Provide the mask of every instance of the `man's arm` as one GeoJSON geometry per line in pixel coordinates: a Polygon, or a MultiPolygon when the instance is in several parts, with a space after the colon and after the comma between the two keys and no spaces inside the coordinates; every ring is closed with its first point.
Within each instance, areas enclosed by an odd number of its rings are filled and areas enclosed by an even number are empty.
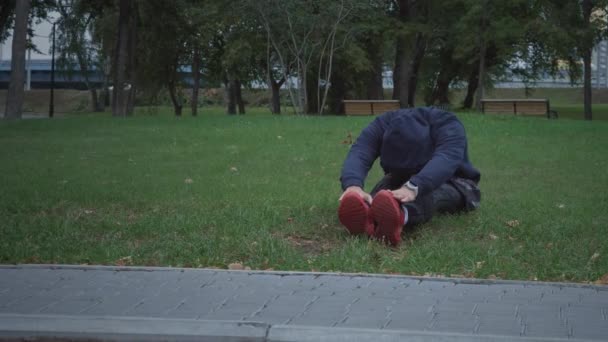
{"type": "Polygon", "coordinates": [[[385,123],[388,119],[385,113],[378,117],[363,130],[350,150],[343,165],[340,179],[343,191],[352,186],[363,188],[365,179],[374,162],[379,155],[385,127],[385,123]]]}
{"type": "Polygon", "coordinates": [[[465,153],[467,142],[464,128],[455,116],[452,117],[440,123],[434,128],[433,137],[435,141],[435,150],[431,158],[426,164],[421,171],[410,179],[411,183],[418,187],[418,196],[428,194],[452,177],[463,160],[465,153]]]}

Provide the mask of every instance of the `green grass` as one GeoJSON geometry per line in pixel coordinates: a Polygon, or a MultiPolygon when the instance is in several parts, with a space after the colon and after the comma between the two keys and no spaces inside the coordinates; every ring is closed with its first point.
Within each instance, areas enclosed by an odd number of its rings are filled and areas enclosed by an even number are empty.
{"type": "MultiPolygon", "coordinates": [[[[608,271],[608,198],[605,193],[608,188],[608,123],[493,116],[458,113],[468,130],[471,161],[482,171],[482,206],[478,211],[464,215],[435,217],[431,222],[405,234],[405,243],[395,250],[361,237],[350,237],[340,226],[336,217],[340,167],[350,145],[343,143],[350,131],[356,136],[372,118],[272,116],[258,109],[244,116],[224,116],[220,110],[204,110],[199,118],[179,118],[143,111],[135,117],[122,120],[93,114],[54,120],[28,120],[0,123],[0,263],[126,264],[224,268],[235,261],[254,269],[431,274],[567,281],[594,281],[608,271]]],[[[382,175],[376,164],[366,185],[369,190],[382,175]]]]}

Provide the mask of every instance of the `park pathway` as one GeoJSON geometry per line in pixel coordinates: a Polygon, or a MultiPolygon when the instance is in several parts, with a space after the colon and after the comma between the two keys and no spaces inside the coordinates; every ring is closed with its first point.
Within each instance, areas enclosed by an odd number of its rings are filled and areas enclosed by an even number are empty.
{"type": "Polygon", "coordinates": [[[112,340],[299,341],[608,341],[608,287],[571,284],[461,279],[444,279],[378,275],[240,271],[163,268],[44,265],[0,265],[0,342],[35,336],[44,336],[51,341],[112,340]]]}

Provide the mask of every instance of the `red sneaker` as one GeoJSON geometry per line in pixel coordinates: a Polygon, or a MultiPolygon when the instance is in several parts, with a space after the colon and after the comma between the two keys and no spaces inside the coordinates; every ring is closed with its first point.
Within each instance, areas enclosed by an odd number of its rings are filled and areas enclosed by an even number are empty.
{"type": "Polygon", "coordinates": [[[373,218],[377,224],[377,227],[374,236],[379,239],[387,242],[396,247],[401,241],[401,235],[405,219],[405,215],[400,203],[396,200],[391,192],[386,190],[381,190],[373,199],[371,209],[373,218]]]}
{"type": "Polygon", "coordinates": [[[355,235],[364,233],[371,237],[374,232],[374,223],[371,215],[371,211],[368,203],[363,200],[358,194],[349,192],[350,193],[345,194],[340,203],[338,210],[338,216],[341,224],[345,226],[350,233],[355,235]]]}

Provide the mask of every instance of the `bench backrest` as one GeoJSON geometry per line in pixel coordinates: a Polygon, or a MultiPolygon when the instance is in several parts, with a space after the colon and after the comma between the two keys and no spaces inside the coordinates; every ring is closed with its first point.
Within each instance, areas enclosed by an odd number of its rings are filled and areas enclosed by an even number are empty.
{"type": "Polygon", "coordinates": [[[400,104],[398,100],[343,100],[346,115],[378,115],[388,111],[395,110],[400,108],[400,104]]]}
{"type": "Polygon", "coordinates": [[[482,99],[482,112],[486,113],[507,114],[515,114],[532,115],[547,116],[550,110],[549,101],[546,99],[482,99]]]}

